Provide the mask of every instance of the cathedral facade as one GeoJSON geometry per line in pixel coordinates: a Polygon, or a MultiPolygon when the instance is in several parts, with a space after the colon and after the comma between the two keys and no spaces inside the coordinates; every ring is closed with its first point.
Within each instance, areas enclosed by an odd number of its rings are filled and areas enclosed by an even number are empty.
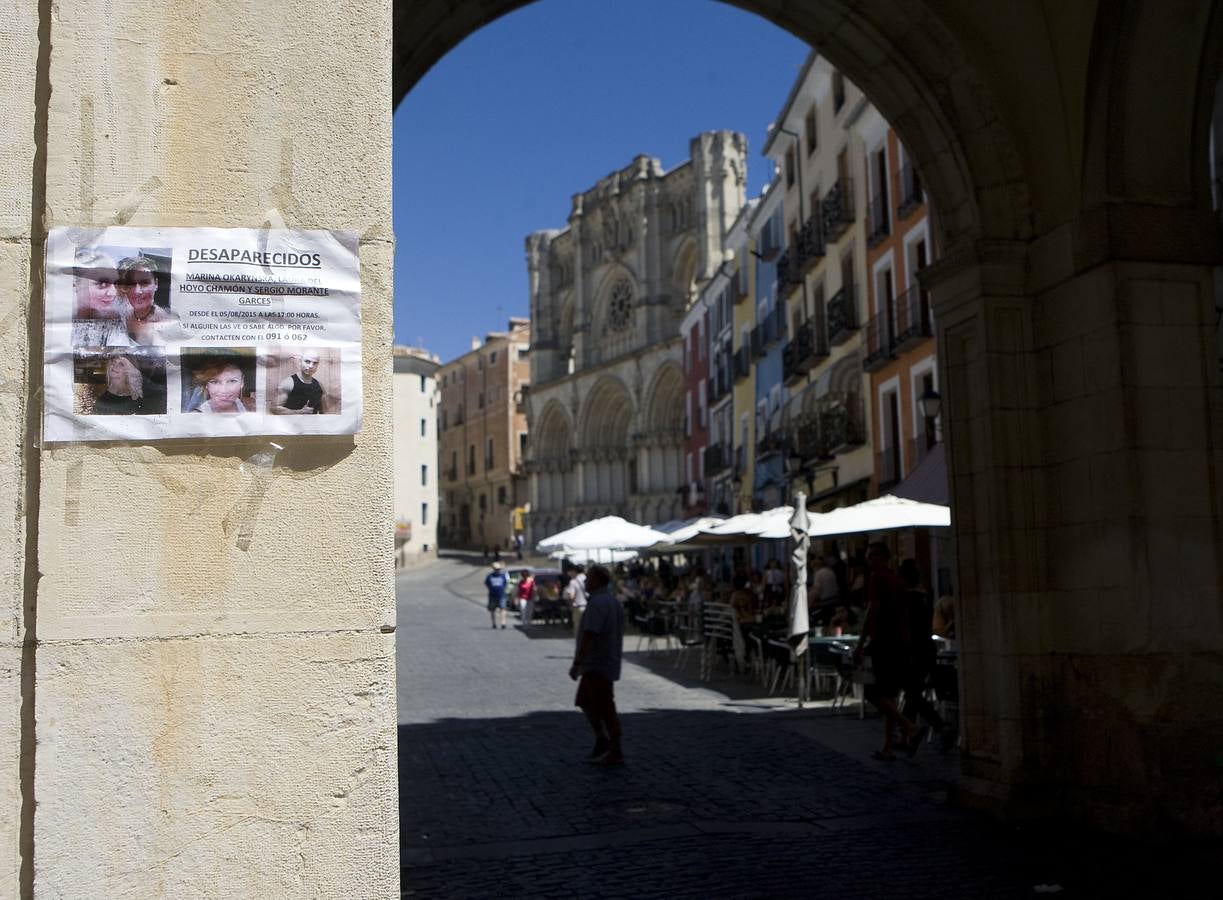
{"type": "Polygon", "coordinates": [[[746,138],[737,132],[705,132],[690,141],[690,159],[665,173],[659,160],[643,156],[574,197],[566,229],[535,232],[526,239],[533,334],[528,409],[530,436],[527,463],[530,481],[529,544],[569,526],[607,514],[649,524],[679,517],[683,504],[684,468],[683,447],[687,418],[679,324],[701,287],[724,263],[723,240],[746,200],[746,138]]]}

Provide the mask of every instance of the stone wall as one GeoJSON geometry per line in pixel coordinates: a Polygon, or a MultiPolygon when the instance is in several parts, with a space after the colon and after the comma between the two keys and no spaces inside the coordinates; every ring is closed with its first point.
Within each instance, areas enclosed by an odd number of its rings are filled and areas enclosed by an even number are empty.
{"type": "Polygon", "coordinates": [[[8,612],[0,635],[1,747],[0,894],[189,896],[392,895],[398,884],[390,498],[391,305],[389,3],[368,0],[328,5],[216,3],[203,12],[188,4],[74,0],[55,4],[6,3],[2,90],[9,115],[0,154],[0,361],[0,499],[11,527],[0,528],[0,572],[8,612]],[[359,232],[363,288],[365,424],[356,438],[286,440],[269,473],[240,464],[269,447],[261,440],[35,447],[38,372],[27,368],[27,342],[38,348],[41,299],[27,269],[50,226],[323,226],[359,232]],[[18,743],[37,741],[35,773],[21,802],[17,772],[18,743]],[[18,835],[24,827],[26,871],[19,877],[18,835]],[[27,521],[37,523],[36,544],[23,548],[27,521]]]}

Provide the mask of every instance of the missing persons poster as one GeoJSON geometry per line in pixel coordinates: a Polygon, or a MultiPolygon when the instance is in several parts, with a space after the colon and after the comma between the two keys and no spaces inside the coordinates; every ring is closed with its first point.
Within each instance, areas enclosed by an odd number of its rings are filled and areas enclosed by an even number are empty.
{"type": "Polygon", "coordinates": [[[360,286],[357,235],[348,232],[247,229],[118,227],[87,229],[59,227],[50,232],[46,256],[44,388],[44,439],[50,442],[315,434],[355,434],[362,420],[360,286]]]}

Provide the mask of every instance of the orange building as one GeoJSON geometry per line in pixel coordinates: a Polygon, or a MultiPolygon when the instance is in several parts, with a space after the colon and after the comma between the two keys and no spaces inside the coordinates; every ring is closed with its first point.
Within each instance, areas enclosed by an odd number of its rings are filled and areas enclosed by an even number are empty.
{"type": "Polygon", "coordinates": [[[867,314],[863,351],[863,369],[870,374],[869,406],[875,443],[874,494],[886,493],[914,471],[938,443],[937,421],[924,417],[920,397],[938,392],[938,371],[934,324],[928,295],[919,282],[918,273],[932,262],[935,256],[930,214],[919,175],[894,132],[873,108],[857,123],[866,156],[867,234],[867,314]]]}

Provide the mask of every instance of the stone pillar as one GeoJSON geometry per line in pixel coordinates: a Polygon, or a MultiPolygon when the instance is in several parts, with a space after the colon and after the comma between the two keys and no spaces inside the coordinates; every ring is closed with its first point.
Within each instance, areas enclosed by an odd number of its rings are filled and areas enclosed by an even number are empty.
{"type": "Polygon", "coordinates": [[[9,897],[29,892],[32,875],[33,755],[33,696],[35,621],[33,602],[35,559],[27,531],[37,520],[36,511],[29,508],[27,488],[36,485],[39,454],[34,445],[38,434],[37,379],[37,362],[30,357],[29,346],[37,341],[42,327],[30,314],[42,305],[30,306],[33,267],[37,286],[44,233],[36,219],[41,210],[46,122],[36,111],[46,100],[45,70],[40,73],[40,22],[38,4],[10,2],[0,4],[6,24],[0,42],[4,49],[0,70],[0,107],[7,111],[0,153],[0,503],[5,523],[0,530],[0,601],[4,620],[0,628],[0,791],[0,892],[9,897]]]}
{"type": "MultiPolygon", "coordinates": [[[[398,891],[394,619],[389,481],[391,430],[390,6],[383,1],[353,0],[341,6],[223,2],[203,14],[150,0],[72,0],[48,9],[43,51],[48,60],[45,193],[47,226],[170,225],[329,227],[359,232],[364,332],[364,432],[354,437],[301,441],[286,437],[271,469],[239,465],[270,447],[260,439],[43,447],[36,461],[37,571],[27,574],[26,596],[37,601],[38,631],[35,737],[34,889],[38,895],[388,896],[398,891]]],[[[4,296],[25,276],[5,270],[4,296]]],[[[26,257],[19,252],[4,264],[20,270],[26,257]]],[[[28,112],[13,127],[31,127],[28,112]]]]}
{"type": "Polygon", "coordinates": [[[1201,789],[1218,776],[1216,757],[1223,740],[1223,405],[1215,352],[1211,270],[1204,265],[1103,261],[1068,274],[1016,246],[994,245],[940,264],[934,278],[958,559],[965,798],[1003,804],[1012,811],[1064,814],[1131,832],[1170,826],[1196,832],[1223,833],[1223,809],[1217,793],[1201,789]]]}

